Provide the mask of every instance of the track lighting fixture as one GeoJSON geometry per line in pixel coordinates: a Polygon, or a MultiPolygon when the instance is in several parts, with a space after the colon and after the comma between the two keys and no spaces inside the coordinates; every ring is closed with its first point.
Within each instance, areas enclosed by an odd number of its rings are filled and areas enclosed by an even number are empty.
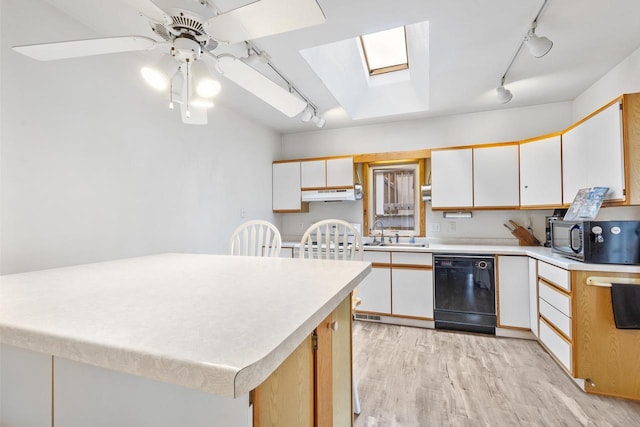
{"type": "Polygon", "coordinates": [[[540,58],[547,54],[551,49],[553,45],[552,41],[546,37],[541,37],[535,34],[535,31],[537,27],[538,21],[549,0],[544,0],[544,1],[530,27],[525,37],[524,37],[515,53],[512,57],[500,81],[500,85],[496,89],[496,95],[498,100],[502,103],[508,103],[512,98],[512,93],[504,87],[506,77],[522,49],[524,45],[527,45],[531,54],[536,58],[540,58]]]}
{"type": "Polygon", "coordinates": [[[301,121],[306,122],[307,122],[311,119],[314,114],[314,112],[312,108],[308,105],[307,106],[303,112],[301,114],[301,121]]]}
{"type": "Polygon", "coordinates": [[[315,115],[311,118],[311,120],[318,128],[322,128],[325,125],[326,121],[323,117],[315,115]]]}
{"type": "Polygon", "coordinates": [[[535,21],[531,28],[524,40],[524,42],[529,48],[531,54],[536,58],[540,58],[547,54],[551,49],[553,45],[552,41],[546,37],[540,37],[535,34],[535,28],[537,25],[537,21],[535,21]]]}
{"type": "Polygon", "coordinates": [[[504,103],[508,103],[512,98],[512,94],[510,90],[506,89],[503,85],[500,85],[500,86],[496,88],[497,97],[500,102],[504,104],[504,103]]]}

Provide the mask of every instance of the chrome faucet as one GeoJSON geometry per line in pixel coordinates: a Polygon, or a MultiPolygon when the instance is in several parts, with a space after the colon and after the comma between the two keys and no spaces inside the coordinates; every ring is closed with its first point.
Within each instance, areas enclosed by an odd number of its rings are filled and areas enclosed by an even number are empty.
{"type": "MultiPolygon", "coordinates": [[[[381,220],[377,220],[373,223],[372,227],[372,231],[374,232],[377,231],[377,225],[379,225],[381,229],[381,242],[384,243],[384,225],[381,220]]],[[[373,243],[377,243],[377,238],[375,234],[374,235],[373,243]]]]}

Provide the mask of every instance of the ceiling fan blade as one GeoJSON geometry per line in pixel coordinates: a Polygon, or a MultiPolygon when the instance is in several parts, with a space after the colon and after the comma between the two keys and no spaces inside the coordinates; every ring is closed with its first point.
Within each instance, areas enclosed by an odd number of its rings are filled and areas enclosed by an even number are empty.
{"type": "Polygon", "coordinates": [[[120,37],[89,39],[19,46],[13,46],[14,50],[24,55],[40,61],[45,61],[88,56],[132,51],[147,50],[154,48],[158,43],[154,40],[150,38],[141,36],[124,36],[120,37]]]}
{"type": "Polygon", "coordinates": [[[143,15],[153,21],[166,24],[172,24],[172,18],[160,8],[151,0],[124,0],[128,3],[141,13],[143,15]]]}
{"type": "Polygon", "coordinates": [[[236,43],[241,41],[250,40],[320,24],[325,21],[325,16],[316,0],[260,0],[209,19],[204,24],[206,32],[214,39],[220,42],[236,43]]]}
{"type": "Polygon", "coordinates": [[[301,112],[306,108],[307,104],[304,100],[275,83],[251,67],[235,57],[229,56],[220,56],[218,59],[218,67],[224,76],[280,111],[289,117],[293,117],[301,112]]]}
{"type": "Polygon", "coordinates": [[[189,117],[187,117],[187,107],[185,103],[181,103],[180,105],[182,120],[183,123],[188,124],[196,124],[205,125],[208,123],[207,116],[207,109],[190,107],[189,110],[189,117]]]}

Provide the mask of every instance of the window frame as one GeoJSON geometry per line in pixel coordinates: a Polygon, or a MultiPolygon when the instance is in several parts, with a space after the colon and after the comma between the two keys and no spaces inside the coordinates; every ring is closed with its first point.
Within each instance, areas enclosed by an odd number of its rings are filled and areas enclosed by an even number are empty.
{"type": "MultiPolygon", "coordinates": [[[[403,27],[398,27],[387,30],[379,31],[382,32],[392,30],[399,28],[403,28],[404,40],[404,50],[405,54],[406,62],[397,64],[392,64],[385,66],[377,68],[371,68],[369,57],[364,39],[364,37],[368,36],[369,34],[361,35],[359,36],[360,44],[364,57],[366,66],[369,76],[373,76],[402,70],[405,70],[409,68],[409,61],[407,37],[406,26],[401,26],[403,27]]],[[[369,33],[371,34],[375,34],[379,32],[374,33],[369,33]]]]}
{"type": "Polygon", "coordinates": [[[363,236],[372,236],[370,230],[372,225],[375,220],[375,207],[372,205],[374,201],[373,192],[373,170],[395,166],[399,167],[413,164],[417,166],[417,176],[415,177],[414,194],[415,199],[414,226],[414,230],[398,230],[385,227],[385,236],[388,229],[392,236],[397,232],[402,237],[409,237],[413,235],[416,237],[425,237],[425,203],[422,199],[420,189],[425,181],[425,162],[422,157],[417,159],[410,159],[386,161],[376,161],[363,164],[363,170],[365,194],[363,200],[363,236]]]}

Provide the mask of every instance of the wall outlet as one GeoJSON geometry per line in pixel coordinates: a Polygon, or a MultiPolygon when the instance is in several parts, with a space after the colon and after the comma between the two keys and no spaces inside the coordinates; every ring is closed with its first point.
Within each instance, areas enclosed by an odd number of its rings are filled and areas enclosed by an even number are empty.
{"type": "Polygon", "coordinates": [[[243,208],[241,208],[240,213],[240,217],[242,218],[246,218],[246,210],[243,206],[243,208]]]}
{"type": "Polygon", "coordinates": [[[448,222],[447,225],[447,232],[455,232],[456,230],[456,223],[454,222],[448,222]]]}
{"type": "Polygon", "coordinates": [[[429,223],[429,228],[430,232],[440,232],[441,230],[441,225],[439,222],[429,223]]]}
{"type": "Polygon", "coordinates": [[[298,224],[298,230],[300,231],[304,231],[305,229],[305,223],[301,223],[303,222],[299,223],[298,224]]]}

